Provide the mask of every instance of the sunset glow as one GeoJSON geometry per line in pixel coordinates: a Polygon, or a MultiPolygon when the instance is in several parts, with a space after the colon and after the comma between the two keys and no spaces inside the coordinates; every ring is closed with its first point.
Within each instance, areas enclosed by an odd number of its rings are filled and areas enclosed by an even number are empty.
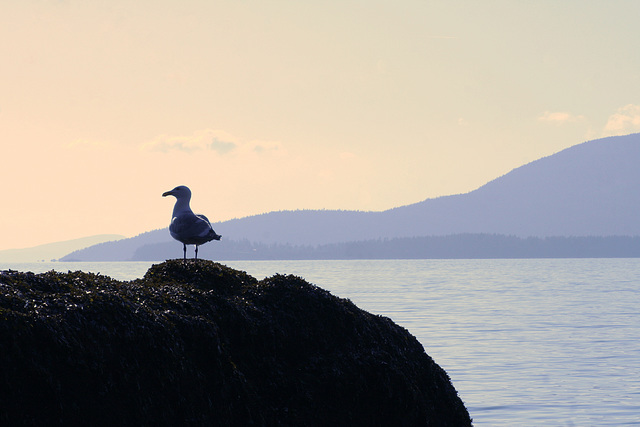
{"type": "Polygon", "coordinates": [[[467,192],[523,164],[590,139],[640,131],[640,58],[637,52],[639,2],[582,2],[578,1],[492,2],[405,1],[401,2],[175,1],[101,2],[25,0],[0,4],[0,53],[4,61],[0,71],[0,178],[3,182],[0,250],[108,233],[130,236],[169,225],[172,203],[160,195],[178,185],[188,185],[193,192],[193,210],[206,212],[212,222],[277,210],[304,209],[384,210],[438,196],[467,192]]]}

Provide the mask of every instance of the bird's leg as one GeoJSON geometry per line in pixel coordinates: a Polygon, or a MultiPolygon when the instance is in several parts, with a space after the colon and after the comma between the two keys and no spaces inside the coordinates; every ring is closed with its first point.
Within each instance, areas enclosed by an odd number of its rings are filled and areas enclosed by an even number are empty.
{"type": "Polygon", "coordinates": [[[185,260],[186,262],[186,244],[183,244],[184,262],[185,260]]]}
{"type": "Polygon", "coordinates": [[[198,245],[195,245],[195,259],[197,260],[198,249],[198,245]]]}

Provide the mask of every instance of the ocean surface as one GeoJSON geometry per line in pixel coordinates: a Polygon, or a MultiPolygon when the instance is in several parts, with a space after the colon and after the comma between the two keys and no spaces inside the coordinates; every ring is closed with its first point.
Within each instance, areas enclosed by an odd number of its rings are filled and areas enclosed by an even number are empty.
{"type": "MultiPolygon", "coordinates": [[[[609,259],[413,260],[283,261],[228,261],[223,264],[245,271],[259,279],[278,273],[298,275],[340,297],[349,298],[362,309],[391,318],[418,338],[429,355],[447,371],[477,426],[617,426],[640,425],[640,259],[609,259]]],[[[106,262],[102,263],[58,263],[0,264],[0,268],[34,272],[80,270],[103,274],[122,280],[141,278],[152,262],[106,262]]]]}

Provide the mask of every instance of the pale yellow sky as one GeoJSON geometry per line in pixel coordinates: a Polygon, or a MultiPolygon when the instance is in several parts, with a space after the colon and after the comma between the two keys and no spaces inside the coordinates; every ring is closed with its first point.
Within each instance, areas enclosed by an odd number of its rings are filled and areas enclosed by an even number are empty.
{"type": "Polygon", "coordinates": [[[335,1],[211,1],[207,0],[75,1],[11,0],[0,3],[0,120],[2,203],[0,251],[109,232],[131,236],[168,225],[173,201],[160,195],[180,183],[192,187],[194,209],[215,221],[285,209],[337,209],[382,210],[439,196],[470,191],[518,166],[590,139],[640,131],[640,59],[638,55],[640,2],[634,1],[335,1]]]}

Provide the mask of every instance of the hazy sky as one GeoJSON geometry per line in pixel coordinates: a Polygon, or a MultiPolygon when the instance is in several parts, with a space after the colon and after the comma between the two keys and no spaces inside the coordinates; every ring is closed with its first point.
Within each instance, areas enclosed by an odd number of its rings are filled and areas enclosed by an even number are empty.
{"type": "Polygon", "coordinates": [[[2,202],[0,249],[16,248],[104,233],[133,235],[168,225],[174,199],[162,198],[161,193],[183,183],[193,190],[192,207],[215,221],[285,209],[333,209],[382,210],[439,196],[470,191],[516,167],[590,139],[640,131],[640,2],[634,0],[438,1],[289,1],[137,0],[81,1],[7,0],[0,3],[0,119],[2,202]]]}

